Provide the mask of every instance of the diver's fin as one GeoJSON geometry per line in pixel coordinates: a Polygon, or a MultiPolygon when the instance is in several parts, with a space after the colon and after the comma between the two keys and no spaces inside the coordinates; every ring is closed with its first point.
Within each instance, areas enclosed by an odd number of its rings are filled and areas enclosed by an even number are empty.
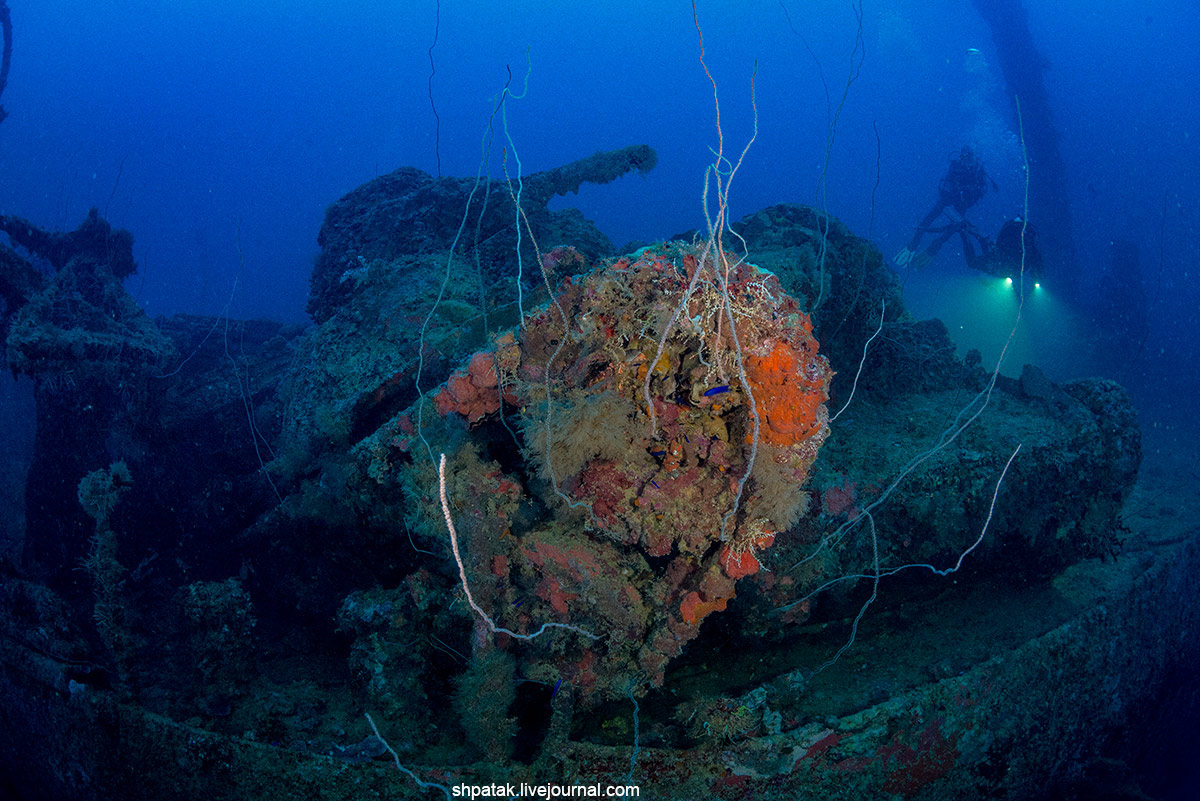
{"type": "Polygon", "coordinates": [[[933,256],[925,251],[913,255],[909,260],[908,266],[912,269],[917,270],[923,270],[932,262],[933,256]]]}
{"type": "Polygon", "coordinates": [[[904,267],[908,266],[912,260],[914,255],[913,251],[907,246],[895,255],[894,261],[897,266],[904,267]]]}

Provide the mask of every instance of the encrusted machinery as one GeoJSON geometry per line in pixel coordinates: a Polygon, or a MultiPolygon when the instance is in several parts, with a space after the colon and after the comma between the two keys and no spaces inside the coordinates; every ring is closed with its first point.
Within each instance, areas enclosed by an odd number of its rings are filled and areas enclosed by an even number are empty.
{"type": "MultiPolygon", "coordinates": [[[[817,349],[810,321],[773,275],[739,258],[722,265],[714,249],[675,242],[652,246],[567,277],[553,299],[528,312],[522,325],[495,336],[492,349],[476,353],[433,394],[432,410],[408,409],[355,447],[366,473],[381,483],[401,481],[410,493],[413,515],[440,520],[429,491],[434,482],[428,454],[446,449],[451,467],[448,483],[463,540],[468,577],[480,602],[511,630],[528,634],[545,622],[568,623],[591,634],[590,638],[561,632],[520,649],[523,676],[546,683],[566,682],[590,703],[643,692],[662,683],[665,666],[695,637],[705,616],[726,608],[740,579],[759,571],[759,555],[798,520],[808,500],[802,489],[828,429],[826,408],[831,370],[817,349]],[[517,464],[490,456],[507,450],[523,456],[517,464]]],[[[544,257],[548,275],[563,261],[586,268],[582,254],[560,247],[544,257]]],[[[501,634],[498,647],[517,647],[501,634]]]]}

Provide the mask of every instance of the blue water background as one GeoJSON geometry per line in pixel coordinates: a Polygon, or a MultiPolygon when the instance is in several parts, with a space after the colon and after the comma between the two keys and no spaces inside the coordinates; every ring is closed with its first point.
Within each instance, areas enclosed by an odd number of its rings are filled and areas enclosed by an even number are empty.
{"type": "MultiPolygon", "coordinates": [[[[662,238],[701,225],[703,177],[717,143],[713,87],[700,65],[697,31],[688,2],[559,2],[460,0],[436,0],[261,2],[11,0],[16,43],[0,133],[0,210],[48,227],[74,228],[92,205],[135,234],[140,269],[128,288],[151,315],[190,312],[301,321],[324,207],[366,180],[407,164],[444,175],[475,175],[496,95],[507,84],[518,95],[507,107],[511,175],[553,167],[600,150],[647,142],[660,153],[657,169],[568,197],[616,243],[662,238]]],[[[1029,360],[1059,379],[1097,373],[1122,378],[1137,399],[1149,446],[1195,447],[1200,249],[1200,12],[1192,0],[1136,4],[1111,0],[1027,1],[1067,169],[1081,290],[1065,298],[1050,278],[1042,294],[1029,297],[1004,370],[1013,375],[1029,360]],[[1088,319],[1116,237],[1138,244],[1151,329],[1132,357],[1095,346],[1104,332],[1088,319]]],[[[846,0],[701,0],[706,61],[717,84],[726,154],[735,158],[752,135],[751,78],[756,65],[757,134],[729,194],[733,218],[777,202],[819,203],[891,256],[935,197],[936,183],[960,145],[973,144],[999,185],[969,215],[986,232],[1022,209],[1025,186],[1019,133],[990,33],[969,1],[917,0],[863,3],[861,72],[854,52],[859,20],[846,0]],[[830,123],[845,94],[827,163],[830,123]]],[[[952,242],[926,271],[903,275],[908,303],[918,316],[943,316],[961,347],[978,347],[993,362],[1012,332],[1013,296],[966,268],[952,242]]],[[[488,163],[492,176],[502,175],[499,126],[488,163]]]]}
{"type": "MultiPolygon", "coordinates": [[[[613,0],[605,3],[437,1],[81,2],[11,2],[16,39],[0,140],[0,212],[20,214],[41,225],[73,229],[92,205],[135,234],[140,271],[128,288],[151,315],[191,312],[301,321],[324,207],[368,179],[407,164],[444,175],[476,175],[496,96],[506,84],[524,98],[507,103],[510,175],[544,169],[605,149],[645,142],[660,153],[658,168],[558,202],[580,207],[616,243],[659,239],[702,225],[703,178],[717,142],[713,88],[701,67],[697,31],[690,3],[613,0]]],[[[1151,428],[1176,433],[1196,418],[1200,230],[1200,10],[1188,0],[1142,4],[1108,1],[1026,2],[1067,169],[1081,286],[1068,296],[1050,278],[1044,292],[1030,297],[1002,369],[1015,376],[1024,362],[1038,363],[1056,380],[1101,373],[1121,379],[1134,392],[1151,428]],[[1117,238],[1139,245],[1142,300],[1153,323],[1131,355],[1094,347],[1103,334],[1087,318],[1117,238]]],[[[962,144],[974,146],[998,184],[969,215],[987,233],[1023,209],[1024,187],[1019,131],[990,33],[972,3],[926,0],[863,3],[861,69],[855,68],[856,9],[846,0],[704,0],[698,5],[707,61],[718,87],[726,155],[737,155],[752,135],[751,78],[757,62],[758,134],[734,182],[729,204],[734,218],[777,202],[819,203],[892,256],[934,199],[938,179],[962,144]],[[836,132],[826,165],[827,134],[837,113],[836,132]]],[[[1015,311],[1009,292],[966,269],[953,240],[926,271],[904,274],[906,300],[916,316],[942,316],[961,348],[978,347],[993,364],[1008,340],[1015,311]]],[[[504,130],[496,118],[487,167],[493,176],[503,175],[504,130]]]]}

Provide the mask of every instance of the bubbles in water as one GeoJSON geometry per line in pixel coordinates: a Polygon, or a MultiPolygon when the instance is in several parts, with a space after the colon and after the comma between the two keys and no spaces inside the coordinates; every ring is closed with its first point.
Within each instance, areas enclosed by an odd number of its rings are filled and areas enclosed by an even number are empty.
{"type": "Polygon", "coordinates": [[[977,48],[968,48],[963,55],[963,70],[967,76],[967,88],[959,105],[968,121],[969,141],[988,168],[993,177],[1002,182],[1019,181],[1019,169],[1021,162],[1019,138],[1007,122],[1005,110],[1009,107],[1001,81],[982,51],[977,48]]]}
{"type": "Polygon", "coordinates": [[[976,48],[968,48],[964,56],[963,68],[965,72],[974,74],[988,71],[988,64],[981,51],[976,48]]]}

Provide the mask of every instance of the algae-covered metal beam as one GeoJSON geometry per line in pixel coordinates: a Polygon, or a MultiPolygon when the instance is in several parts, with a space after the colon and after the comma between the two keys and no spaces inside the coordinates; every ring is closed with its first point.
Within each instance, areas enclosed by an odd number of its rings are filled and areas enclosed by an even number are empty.
{"type": "Polygon", "coordinates": [[[49,263],[55,272],[61,270],[74,259],[82,259],[98,265],[106,265],[119,280],[136,273],[137,266],[132,251],[133,235],[125,229],[113,229],[110,223],[100,215],[94,206],[75,230],[67,232],[46,230],[16,215],[0,215],[0,232],[7,234],[14,245],[21,247],[49,263]]]}
{"type": "Polygon", "coordinates": [[[519,181],[494,178],[434,176],[412,167],[403,167],[369,181],[329,206],[317,240],[322,250],[313,269],[308,310],[318,323],[328,319],[344,301],[355,282],[346,280],[369,263],[425,254],[448,252],[453,245],[463,251],[478,247],[483,271],[498,275],[516,275],[518,244],[525,259],[536,258],[527,235],[518,240],[514,199],[519,199],[526,226],[549,247],[567,240],[589,257],[611,256],[614,245],[577,212],[551,211],[548,205],[554,197],[577,192],[584,183],[606,184],[630,172],[648,173],[658,161],[655,151],[647,145],[638,145],[596,153],[565,165],[523,175],[519,181]]]}

